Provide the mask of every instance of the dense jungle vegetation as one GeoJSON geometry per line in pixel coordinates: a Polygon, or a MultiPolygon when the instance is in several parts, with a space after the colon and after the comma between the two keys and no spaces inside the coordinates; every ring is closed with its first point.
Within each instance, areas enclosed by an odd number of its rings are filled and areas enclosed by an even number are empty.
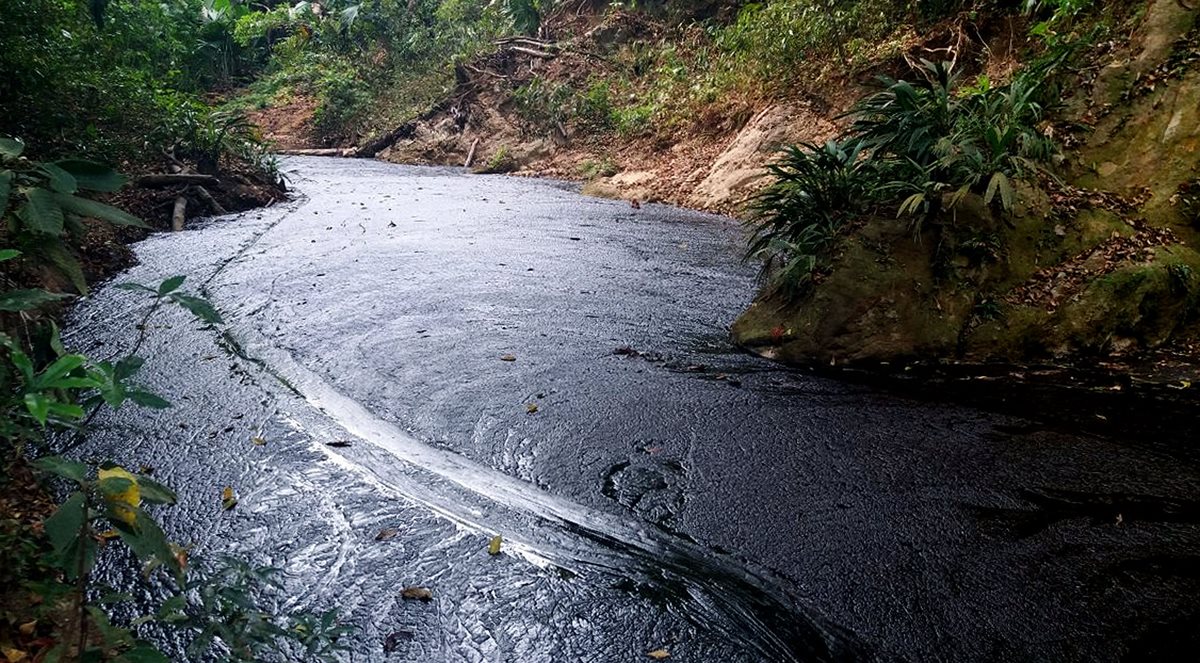
{"type": "MultiPolygon", "coordinates": [[[[169,408],[172,394],[152,394],[137,384],[140,343],[113,356],[86,356],[62,345],[56,321],[72,299],[115,269],[86,249],[96,235],[127,241],[143,236],[150,210],[129,183],[146,174],[210,176],[233,172],[275,187],[279,167],[248,115],[295,101],[310,105],[314,132],[327,145],[362,146],[451,99],[494,53],[515,48],[534,53],[571,48],[578,16],[604,12],[625,17],[642,38],[606,54],[580,51],[595,67],[521,79],[506,102],[532,133],[658,139],[713,123],[714,117],[744,121],[765,100],[804,95],[828,80],[867,74],[877,62],[899,63],[922,30],[934,25],[967,25],[979,15],[1012,18],[1032,45],[1010,77],[998,82],[954,59],[952,44],[932,49],[928,59],[893,68],[844,116],[844,130],[829,143],[791,145],[770,168],[775,179],[750,207],[751,255],[767,263],[773,291],[795,299],[830,272],[839,242],[864,216],[883,216],[915,235],[969,195],[1000,214],[1012,211],[1023,191],[1020,182],[1053,177],[1064,146],[1046,127],[1061,98],[1059,84],[1088,49],[1107,40],[1136,8],[1097,0],[628,0],[344,0],[287,2],[227,0],[0,0],[0,398],[4,474],[0,479],[0,648],[9,660],[167,661],[155,644],[183,637],[194,660],[336,659],[339,639],[351,631],[334,612],[275,614],[272,571],[176,546],[154,517],[188,486],[165,487],[146,474],[99,459],[77,460],[71,452],[98,408],[169,408]],[[132,598],[90,581],[98,555],[145,565],[156,603],[113,611],[132,598]]],[[[220,312],[177,276],[156,284],[120,284],[146,298],[140,334],[163,306],[183,306],[203,325],[223,325],[220,312]]],[[[997,233],[974,232],[966,249],[992,261],[1005,249],[997,233]]],[[[994,320],[998,304],[973,292],[968,298],[974,318],[994,320]]],[[[613,173],[611,163],[590,161],[584,178],[613,173]]],[[[1192,269],[1182,262],[1171,274],[1192,289],[1192,269]]],[[[1195,186],[1180,191],[1184,204],[1199,208],[1195,186]]],[[[227,510],[237,506],[231,493],[220,498],[227,510]]]]}

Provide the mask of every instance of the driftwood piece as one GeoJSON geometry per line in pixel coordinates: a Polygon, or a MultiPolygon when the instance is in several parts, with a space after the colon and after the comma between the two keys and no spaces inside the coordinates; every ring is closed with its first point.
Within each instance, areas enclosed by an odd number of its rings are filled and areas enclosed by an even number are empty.
{"type": "Polygon", "coordinates": [[[509,45],[506,50],[508,50],[528,55],[542,59],[554,59],[557,55],[543,51],[513,45],[509,45]]]}
{"type": "Polygon", "coordinates": [[[470,168],[474,159],[477,147],[480,141],[480,138],[476,137],[472,143],[467,156],[464,163],[464,167],[470,168]]]}
{"type": "Polygon", "coordinates": [[[205,185],[216,185],[219,181],[215,176],[195,173],[162,173],[160,174],[150,174],[142,176],[137,180],[137,185],[144,187],[161,187],[190,184],[205,185]]]}
{"type": "Polygon", "coordinates": [[[187,198],[181,195],[175,199],[172,217],[172,231],[183,231],[184,225],[186,218],[186,212],[187,198]]]}

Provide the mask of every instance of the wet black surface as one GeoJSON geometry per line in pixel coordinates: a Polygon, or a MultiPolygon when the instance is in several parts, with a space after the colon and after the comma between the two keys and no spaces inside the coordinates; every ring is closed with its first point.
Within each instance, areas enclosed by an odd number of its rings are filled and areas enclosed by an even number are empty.
{"type": "MultiPolygon", "coordinates": [[[[285,567],[296,606],[341,605],[362,630],[353,660],[441,661],[635,661],[664,646],[675,660],[1112,660],[1188,644],[1197,612],[1200,476],[1190,452],[1046,430],[1015,418],[904,398],[785,370],[729,347],[726,327],[754,293],[753,269],[738,263],[738,229],[726,219],[658,207],[588,199],[552,183],[314,157],[286,161],[304,200],[142,243],[139,266],[121,280],[150,281],[183,272],[220,307],[231,323],[224,337],[172,311],[151,335],[146,380],[177,405],[157,415],[123,411],[105,421],[89,449],[153,465],[185,498],[167,517],[172,534],[205,550],[236,550],[285,567]],[[399,590],[414,583],[432,588],[434,602],[403,602],[399,590]],[[239,508],[222,513],[218,493],[225,484],[239,489],[239,508]],[[504,534],[506,555],[491,558],[485,550],[492,533],[504,534]],[[396,528],[397,537],[375,541],[383,528],[396,528]]],[[[86,349],[127,347],[143,301],[110,287],[79,308],[70,341],[86,349]]]]}

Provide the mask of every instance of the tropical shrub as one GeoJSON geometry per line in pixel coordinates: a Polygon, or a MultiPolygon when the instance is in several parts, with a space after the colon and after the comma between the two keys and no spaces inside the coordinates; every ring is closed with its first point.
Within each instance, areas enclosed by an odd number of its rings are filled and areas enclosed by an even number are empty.
{"type": "Polygon", "coordinates": [[[913,219],[914,232],[946,206],[973,192],[1006,212],[1015,205],[1014,180],[1029,177],[1056,156],[1056,146],[1039,128],[1044,112],[1037,100],[1037,84],[1022,75],[1007,86],[993,87],[986,77],[980,77],[973,86],[961,86],[950,64],[925,62],[913,81],[881,78],[882,89],[860,101],[850,113],[854,120],[842,139],[820,148],[810,145],[788,147],[769,171],[776,179],[752,201],[750,225],[753,231],[748,256],[763,259],[781,284],[796,292],[811,281],[812,275],[820,270],[848,220],[878,206],[888,206],[913,219]]]}

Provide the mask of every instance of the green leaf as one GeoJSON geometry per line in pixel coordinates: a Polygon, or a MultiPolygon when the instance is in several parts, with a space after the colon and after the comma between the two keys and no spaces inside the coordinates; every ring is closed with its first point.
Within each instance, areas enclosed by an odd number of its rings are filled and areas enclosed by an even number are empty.
{"type": "Polygon", "coordinates": [[[122,539],[134,554],[143,562],[157,561],[172,571],[178,580],[182,582],[182,570],[161,527],[143,510],[139,508],[135,510],[135,521],[133,527],[121,521],[112,521],[122,539]]]}
{"type": "Polygon", "coordinates": [[[202,298],[185,294],[175,293],[170,295],[171,299],[183,307],[191,312],[202,321],[212,324],[220,324],[224,322],[222,318],[210,302],[202,298]]]}
{"type": "Polygon", "coordinates": [[[11,249],[0,249],[0,263],[18,257],[23,254],[19,250],[11,249]]]}
{"type": "Polygon", "coordinates": [[[115,661],[129,663],[170,663],[170,659],[149,644],[139,644],[139,645],[125,652],[118,657],[115,661]]]}
{"type": "Polygon", "coordinates": [[[40,188],[31,188],[23,191],[27,201],[18,214],[28,228],[33,231],[54,236],[61,236],[63,232],[63,212],[56,198],[56,194],[48,190],[40,188]]]}
{"type": "Polygon", "coordinates": [[[165,409],[171,407],[171,403],[157,395],[147,391],[137,389],[128,391],[127,396],[128,400],[140,406],[155,409],[165,409]]]}
{"type": "Polygon", "coordinates": [[[80,264],[73,254],[69,251],[63,243],[59,241],[45,242],[41,247],[41,251],[45,258],[62,272],[68,278],[80,294],[87,294],[88,286],[80,264]]]}
{"type": "Polygon", "coordinates": [[[48,419],[50,408],[50,401],[43,393],[30,393],[25,395],[24,402],[29,413],[40,424],[44,426],[48,419]]]}
{"type": "Polygon", "coordinates": [[[159,286],[157,292],[158,296],[164,296],[176,290],[182,285],[186,278],[186,275],[177,275],[164,280],[159,286]]]}
{"type": "Polygon", "coordinates": [[[37,376],[32,387],[39,390],[54,388],[61,388],[57,383],[57,381],[84,364],[87,360],[83,355],[73,354],[60,357],[37,376]]]}
{"type": "Polygon", "coordinates": [[[175,492],[162,484],[152,480],[144,476],[139,476],[137,482],[140,488],[141,498],[148,503],[172,505],[177,504],[177,496],[175,492]]]}
{"type": "Polygon", "coordinates": [[[41,170],[48,176],[51,189],[59,193],[66,194],[74,194],[78,188],[76,180],[73,175],[56,165],[51,163],[44,163],[40,165],[41,170]]]}
{"type": "Polygon", "coordinates": [[[74,177],[80,189],[102,192],[114,192],[121,188],[128,179],[105,165],[90,161],[73,159],[57,161],[56,165],[74,177]]]}
{"type": "Polygon", "coordinates": [[[80,216],[95,218],[119,225],[124,225],[145,228],[149,228],[142,220],[115,207],[103,203],[74,196],[59,193],[55,194],[55,198],[62,209],[80,216]]]}
{"type": "Polygon", "coordinates": [[[0,172],[0,219],[2,219],[6,212],[13,178],[13,173],[9,170],[4,170],[0,172]]]}
{"type": "Polygon", "coordinates": [[[7,136],[0,136],[0,156],[11,159],[16,159],[23,153],[25,146],[21,140],[7,136]]]}
{"type": "Polygon", "coordinates": [[[85,481],[87,474],[87,466],[81,462],[69,460],[61,456],[48,456],[33,461],[32,466],[37,469],[79,482],[85,481]]]}
{"type": "Polygon", "coordinates": [[[114,368],[113,374],[115,379],[119,381],[125,380],[131,377],[139,371],[144,364],[145,360],[139,356],[130,355],[118,361],[114,368]]]}
{"type": "Polygon", "coordinates": [[[81,530],[86,521],[86,498],[83,492],[76,491],[49,517],[43,523],[44,530],[54,550],[60,553],[66,550],[71,543],[80,536],[81,530]]]}
{"type": "Polygon", "coordinates": [[[25,289],[0,293],[0,311],[13,312],[29,310],[53,301],[57,301],[71,297],[71,295],[59,293],[52,293],[37,289],[25,289]]]}

